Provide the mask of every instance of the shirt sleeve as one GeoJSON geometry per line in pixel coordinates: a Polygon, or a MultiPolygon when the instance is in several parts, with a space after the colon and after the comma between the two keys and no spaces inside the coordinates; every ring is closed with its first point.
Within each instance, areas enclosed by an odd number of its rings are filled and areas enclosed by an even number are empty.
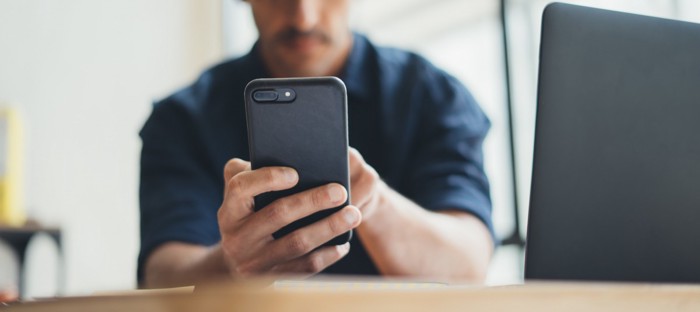
{"type": "Polygon", "coordinates": [[[172,100],[166,100],[155,105],[152,113],[140,133],[143,142],[141,158],[140,189],[140,214],[141,246],[138,261],[138,282],[142,283],[145,260],[154,249],[165,242],[174,241],[184,242],[208,246],[216,243],[220,240],[216,215],[222,197],[222,193],[223,179],[207,160],[206,147],[200,137],[200,127],[195,127],[197,117],[191,111],[172,100]]]}
{"type": "Polygon", "coordinates": [[[425,80],[419,119],[415,143],[410,154],[408,188],[413,200],[424,208],[435,211],[451,209],[462,210],[472,214],[485,223],[496,243],[493,225],[489,182],[484,171],[482,145],[490,126],[490,122],[468,90],[454,78],[434,68],[423,76],[425,80]]]}

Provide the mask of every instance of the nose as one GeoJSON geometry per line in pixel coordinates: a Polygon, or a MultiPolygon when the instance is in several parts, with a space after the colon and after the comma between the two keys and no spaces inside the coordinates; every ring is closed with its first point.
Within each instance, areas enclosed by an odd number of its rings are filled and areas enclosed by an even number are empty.
{"type": "Polygon", "coordinates": [[[314,28],[319,21],[322,1],[329,1],[327,0],[286,0],[294,3],[290,13],[291,15],[291,21],[294,27],[301,31],[308,31],[314,28]]]}

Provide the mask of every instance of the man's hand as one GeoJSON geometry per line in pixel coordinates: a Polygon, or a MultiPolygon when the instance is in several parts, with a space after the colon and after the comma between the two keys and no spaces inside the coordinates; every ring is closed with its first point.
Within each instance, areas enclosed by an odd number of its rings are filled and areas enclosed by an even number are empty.
{"type": "Polygon", "coordinates": [[[485,224],[474,215],[459,209],[444,209],[437,211],[432,211],[420,206],[389,187],[371,166],[367,164],[357,150],[351,148],[349,157],[351,182],[351,202],[359,208],[362,214],[363,224],[355,230],[365,249],[382,275],[395,276],[407,276],[450,281],[456,280],[480,283],[484,280],[492,251],[493,245],[489,231],[485,224]]]}
{"type": "Polygon", "coordinates": [[[273,239],[272,234],[283,227],[297,220],[321,210],[335,207],[345,202],[347,195],[345,188],[335,182],[279,199],[257,212],[254,211],[254,196],[267,192],[289,189],[298,183],[298,175],[294,169],[283,167],[266,167],[251,171],[250,163],[239,159],[232,159],[226,165],[224,171],[225,182],[224,200],[218,212],[218,221],[221,234],[221,246],[227,267],[231,275],[235,277],[265,274],[315,274],[339,260],[349,252],[349,244],[319,248],[324,243],[337,236],[358,226],[361,220],[360,210],[353,206],[347,206],[330,216],[313,224],[297,230],[277,240],[273,239]]]}
{"type": "Polygon", "coordinates": [[[386,186],[377,173],[371,166],[366,163],[360,153],[355,148],[350,148],[349,157],[349,162],[351,186],[351,200],[352,204],[358,207],[361,211],[363,220],[368,220],[374,213],[380,205],[382,192],[386,190],[386,186]]]}

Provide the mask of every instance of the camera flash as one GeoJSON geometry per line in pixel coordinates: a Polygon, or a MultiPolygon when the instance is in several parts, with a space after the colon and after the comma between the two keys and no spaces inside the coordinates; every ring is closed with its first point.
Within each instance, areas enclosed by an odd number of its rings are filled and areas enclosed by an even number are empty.
{"type": "Polygon", "coordinates": [[[285,95],[287,97],[291,96],[291,94],[289,91],[285,92],[284,96],[285,95]]]}

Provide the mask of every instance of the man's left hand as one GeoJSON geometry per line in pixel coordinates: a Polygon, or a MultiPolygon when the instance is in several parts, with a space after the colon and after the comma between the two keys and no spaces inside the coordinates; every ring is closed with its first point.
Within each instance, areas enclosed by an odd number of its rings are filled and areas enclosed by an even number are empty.
{"type": "Polygon", "coordinates": [[[351,184],[350,190],[351,192],[351,204],[359,208],[362,214],[363,223],[368,221],[380,205],[382,194],[386,189],[386,185],[381,179],[376,171],[369,165],[365,161],[361,154],[355,148],[350,148],[349,155],[350,178],[351,184]]]}

